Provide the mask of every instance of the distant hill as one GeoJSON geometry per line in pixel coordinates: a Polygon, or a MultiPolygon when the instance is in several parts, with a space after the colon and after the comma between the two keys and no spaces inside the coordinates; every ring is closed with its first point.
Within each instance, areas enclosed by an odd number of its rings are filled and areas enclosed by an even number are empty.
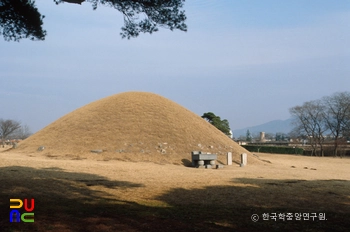
{"type": "Polygon", "coordinates": [[[262,132],[269,133],[273,133],[273,134],[281,132],[282,133],[289,133],[292,129],[293,127],[291,123],[292,123],[292,118],[285,120],[275,120],[259,125],[244,128],[240,129],[233,130],[233,133],[234,137],[245,136],[247,131],[248,129],[252,135],[253,134],[254,134],[262,132]]]}

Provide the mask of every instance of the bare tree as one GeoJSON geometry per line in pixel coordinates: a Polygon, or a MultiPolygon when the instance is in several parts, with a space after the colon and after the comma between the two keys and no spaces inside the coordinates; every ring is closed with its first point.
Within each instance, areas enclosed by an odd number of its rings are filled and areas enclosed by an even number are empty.
{"type": "Polygon", "coordinates": [[[328,129],[324,119],[324,110],[320,100],[316,101],[312,101],[306,102],[301,106],[297,106],[290,109],[290,112],[294,118],[294,133],[301,135],[305,135],[307,136],[312,147],[312,154],[317,155],[318,145],[320,148],[320,152],[323,157],[324,153],[323,144],[325,139],[324,132],[328,129]]]}
{"type": "Polygon", "coordinates": [[[27,138],[32,134],[28,125],[22,125],[20,128],[13,133],[13,137],[15,137],[17,139],[25,139],[27,138]]]}
{"type": "Polygon", "coordinates": [[[13,120],[6,120],[0,119],[0,134],[3,146],[4,148],[5,141],[8,137],[21,127],[20,122],[13,120]]]}
{"type": "Polygon", "coordinates": [[[324,115],[327,126],[334,138],[334,149],[333,152],[336,157],[338,153],[338,146],[340,141],[344,139],[349,134],[350,122],[350,92],[342,92],[340,93],[336,93],[331,96],[326,97],[322,98],[325,111],[325,115],[324,115]]]}

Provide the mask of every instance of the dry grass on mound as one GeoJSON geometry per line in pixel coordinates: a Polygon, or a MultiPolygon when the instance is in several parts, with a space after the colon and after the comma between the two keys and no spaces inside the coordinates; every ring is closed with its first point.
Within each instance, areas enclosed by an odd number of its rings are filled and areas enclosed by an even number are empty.
{"type": "Polygon", "coordinates": [[[64,116],[24,141],[20,145],[16,152],[37,153],[38,147],[45,146],[45,150],[40,153],[48,156],[60,158],[65,157],[78,159],[83,158],[112,159],[138,161],[150,161],[160,163],[175,163],[180,164],[189,161],[191,151],[198,150],[218,154],[218,161],[225,164],[227,151],[233,152],[233,162],[240,162],[240,153],[247,153],[252,162],[260,162],[247,151],[229,138],[209,123],[197,115],[174,102],[155,94],[142,92],[128,92],[111,96],[86,105],[64,116]],[[103,150],[101,154],[97,155],[91,154],[91,150],[103,150]]]}

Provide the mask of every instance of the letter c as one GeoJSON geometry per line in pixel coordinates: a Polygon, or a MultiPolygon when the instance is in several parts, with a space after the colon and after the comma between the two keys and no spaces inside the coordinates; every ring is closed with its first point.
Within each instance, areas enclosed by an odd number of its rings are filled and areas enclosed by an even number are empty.
{"type": "Polygon", "coordinates": [[[21,220],[24,222],[34,222],[34,218],[34,213],[23,213],[21,216],[21,220]],[[29,219],[24,218],[27,216],[32,216],[33,218],[29,219]]]}

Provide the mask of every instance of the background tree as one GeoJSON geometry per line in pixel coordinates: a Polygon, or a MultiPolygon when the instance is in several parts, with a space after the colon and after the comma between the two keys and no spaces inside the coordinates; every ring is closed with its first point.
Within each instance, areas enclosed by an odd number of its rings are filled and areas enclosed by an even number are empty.
{"type": "Polygon", "coordinates": [[[231,136],[231,134],[228,120],[224,119],[222,121],[220,117],[215,115],[215,114],[211,112],[207,112],[202,115],[202,118],[206,119],[206,120],[214,126],[225,134],[229,136],[231,136]]]}
{"type": "Polygon", "coordinates": [[[336,93],[331,96],[325,97],[322,100],[325,112],[324,117],[327,126],[331,133],[334,138],[334,156],[337,156],[338,152],[338,146],[340,141],[345,139],[349,133],[350,121],[350,92],[343,92],[341,93],[336,93]]]}
{"type": "Polygon", "coordinates": [[[8,137],[21,127],[20,122],[13,120],[6,120],[0,119],[0,134],[3,146],[4,148],[5,141],[8,137]]]}
{"type": "MultiPolygon", "coordinates": [[[[83,2],[90,2],[95,11],[99,5],[104,5],[115,9],[121,12],[124,17],[124,25],[120,34],[124,38],[136,37],[141,33],[151,33],[158,31],[160,26],[172,30],[177,29],[183,31],[187,31],[185,11],[181,9],[185,0],[53,0],[57,5],[64,2],[81,4],[83,2]]],[[[44,40],[47,32],[42,28],[44,15],[43,17],[35,6],[35,0],[0,0],[0,32],[7,41],[13,40],[18,41],[23,38],[30,38],[33,40],[44,40]]]]}
{"type": "Polygon", "coordinates": [[[249,130],[247,130],[246,135],[246,141],[251,142],[252,142],[252,136],[249,130]]]}
{"type": "Polygon", "coordinates": [[[32,134],[30,129],[28,125],[21,125],[23,126],[19,126],[21,127],[15,131],[11,137],[18,139],[25,139],[27,138],[32,134]]]}
{"type": "Polygon", "coordinates": [[[320,101],[310,101],[305,103],[301,106],[297,106],[290,109],[290,112],[294,119],[293,123],[295,127],[294,128],[294,133],[301,135],[306,135],[312,147],[312,154],[317,155],[317,147],[320,146],[320,152],[323,157],[324,154],[323,145],[325,138],[323,133],[327,130],[327,126],[324,119],[324,110],[322,105],[320,101]]]}
{"type": "Polygon", "coordinates": [[[306,136],[309,140],[314,152],[316,152],[317,145],[321,147],[321,154],[323,154],[323,145],[326,137],[332,137],[334,144],[333,155],[337,157],[338,153],[339,144],[343,143],[346,144],[346,140],[350,135],[350,92],[340,92],[332,95],[324,97],[320,100],[306,102],[301,106],[297,106],[290,109],[290,112],[294,118],[294,124],[295,126],[292,132],[293,136],[299,135],[299,137],[306,136]]]}

